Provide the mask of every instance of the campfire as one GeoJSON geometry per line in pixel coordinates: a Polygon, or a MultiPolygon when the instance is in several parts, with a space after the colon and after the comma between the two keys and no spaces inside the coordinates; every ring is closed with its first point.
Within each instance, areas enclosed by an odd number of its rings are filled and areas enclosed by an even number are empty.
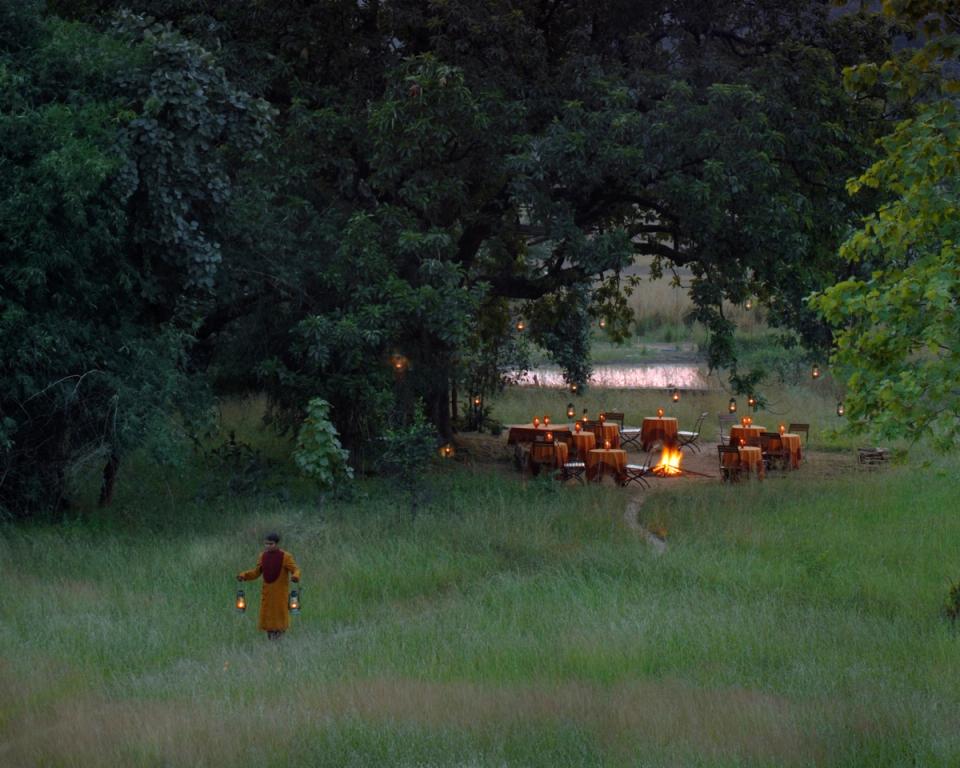
{"type": "Polygon", "coordinates": [[[680,477],[684,475],[692,475],[702,477],[710,477],[708,475],[690,470],[681,468],[681,464],[683,455],[679,446],[663,445],[659,462],[651,468],[650,473],[662,478],[671,477],[680,477]]]}
{"type": "Polygon", "coordinates": [[[669,445],[665,445],[662,450],[659,463],[652,468],[652,472],[662,477],[671,476],[678,476],[684,472],[680,467],[682,459],[682,451],[678,448],[669,445]]]}

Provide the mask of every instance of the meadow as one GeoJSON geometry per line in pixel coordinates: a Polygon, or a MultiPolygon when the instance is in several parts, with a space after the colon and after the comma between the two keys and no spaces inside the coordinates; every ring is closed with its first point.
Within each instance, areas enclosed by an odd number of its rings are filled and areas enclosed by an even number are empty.
{"type": "MultiPolygon", "coordinates": [[[[639,522],[664,533],[668,547],[660,554],[623,518],[628,492],[610,486],[585,488],[523,479],[506,465],[459,459],[436,467],[427,479],[429,504],[413,517],[403,497],[382,478],[359,479],[352,492],[322,499],[285,464],[286,444],[256,427],[256,403],[233,403],[224,416],[242,439],[260,447],[270,470],[258,484],[237,491],[227,468],[193,461],[174,472],[159,472],[145,457],[123,474],[114,508],[79,507],[62,522],[0,528],[0,554],[5,586],[0,612],[0,766],[948,766],[960,764],[960,635],[939,615],[950,585],[959,579],[956,461],[936,458],[813,480],[802,471],[764,483],[676,483],[647,493],[639,522]],[[277,528],[304,571],[304,610],[282,642],[270,643],[255,630],[258,587],[246,584],[251,605],[245,615],[233,610],[234,574],[255,563],[262,535],[277,528]]],[[[511,390],[495,407],[503,419],[530,408],[531,391],[511,390]]],[[[681,401],[693,414],[702,403],[681,401]]]]}

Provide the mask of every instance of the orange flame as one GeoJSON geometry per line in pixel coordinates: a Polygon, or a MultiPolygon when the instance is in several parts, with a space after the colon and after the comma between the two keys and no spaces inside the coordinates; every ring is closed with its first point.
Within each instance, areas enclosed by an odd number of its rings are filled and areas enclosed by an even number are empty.
{"type": "Polygon", "coordinates": [[[673,448],[666,445],[662,451],[659,462],[654,469],[658,474],[667,475],[681,474],[680,466],[682,459],[682,451],[678,448],[673,448]]]}

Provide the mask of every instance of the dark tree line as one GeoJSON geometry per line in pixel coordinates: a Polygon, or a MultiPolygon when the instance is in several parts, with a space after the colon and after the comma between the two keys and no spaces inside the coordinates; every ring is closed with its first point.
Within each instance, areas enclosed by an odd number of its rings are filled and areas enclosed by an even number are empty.
{"type": "Polygon", "coordinates": [[[844,92],[842,67],[887,57],[889,30],[876,15],[830,16],[828,2],[770,0],[707,3],[550,0],[386,0],[267,3],[244,0],[63,1],[40,5],[0,0],[0,16],[29,30],[0,37],[0,131],[17,139],[0,147],[4,382],[20,381],[2,395],[4,474],[0,496],[8,510],[27,510],[62,494],[64,468],[81,452],[119,456],[157,420],[202,401],[197,389],[267,391],[278,424],[295,425],[310,396],[327,398],[345,442],[355,449],[418,396],[441,434],[449,434],[455,392],[494,386],[500,370],[523,355],[513,322],[524,317],[527,337],[546,346],[573,384],[587,380],[589,327],[601,315],[614,339],[630,333],[623,270],[639,255],[655,257],[655,269],[690,268],[696,315],[710,329],[710,364],[737,368],[732,331],[721,302],[759,296],[775,321],[815,346],[829,344],[829,333],[806,308],[801,298],[838,277],[837,244],[862,215],[846,195],[843,182],[864,167],[885,124],[880,99],[844,92]],[[57,343],[27,341],[39,328],[57,343]],[[403,358],[402,379],[390,362],[403,358]]]}

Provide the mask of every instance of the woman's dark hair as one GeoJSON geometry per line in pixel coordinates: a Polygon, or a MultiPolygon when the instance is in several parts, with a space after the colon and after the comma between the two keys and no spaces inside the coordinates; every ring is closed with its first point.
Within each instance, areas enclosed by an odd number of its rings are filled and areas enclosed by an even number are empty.
{"type": "Polygon", "coordinates": [[[272,532],[267,534],[264,538],[265,541],[271,541],[275,543],[279,542],[280,538],[279,534],[275,533],[276,532],[272,532]]]}

